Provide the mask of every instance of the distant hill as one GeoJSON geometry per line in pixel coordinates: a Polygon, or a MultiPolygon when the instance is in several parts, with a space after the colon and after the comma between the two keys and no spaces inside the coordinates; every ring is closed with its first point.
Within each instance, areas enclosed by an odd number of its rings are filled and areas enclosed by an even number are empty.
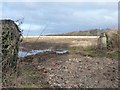
{"type": "Polygon", "coordinates": [[[81,31],[77,31],[65,33],[59,34],[51,34],[46,36],[97,36],[101,34],[99,33],[105,32],[109,33],[109,34],[117,31],[117,29],[101,29],[103,30],[97,29],[92,29],[94,30],[89,30],[81,31]]]}

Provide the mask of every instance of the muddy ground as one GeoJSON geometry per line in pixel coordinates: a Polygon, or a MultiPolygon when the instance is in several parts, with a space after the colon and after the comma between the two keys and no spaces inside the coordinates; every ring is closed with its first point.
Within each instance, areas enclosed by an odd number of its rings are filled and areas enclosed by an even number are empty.
{"type": "MultiPolygon", "coordinates": [[[[66,40],[68,41],[62,40],[52,40],[46,39],[48,40],[38,40],[35,44],[34,40],[30,39],[26,39],[21,45],[21,46],[26,48],[30,50],[27,51],[34,49],[50,49],[48,48],[56,49],[60,48],[65,49],[69,49],[69,53],[68,54],[58,55],[52,52],[40,53],[39,53],[35,55],[27,56],[23,58],[19,58],[19,75],[17,81],[17,87],[24,87],[45,88],[49,87],[62,88],[118,88],[118,60],[112,59],[113,58],[99,57],[93,57],[87,54],[82,52],[81,49],[82,47],[75,49],[75,50],[70,46],[72,41],[74,40],[66,40]]],[[[76,44],[77,43],[73,44],[76,45],[76,44]]]]}

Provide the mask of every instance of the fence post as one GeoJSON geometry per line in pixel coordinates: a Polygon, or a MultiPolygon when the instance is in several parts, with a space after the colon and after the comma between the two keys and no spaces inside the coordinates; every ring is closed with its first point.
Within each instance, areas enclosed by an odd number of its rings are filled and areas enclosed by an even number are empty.
{"type": "Polygon", "coordinates": [[[100,37],[98,39],[98,48],[101,49],[107,49],[108,43],[108,37],[106,33],[101,33],[100,37]]]}

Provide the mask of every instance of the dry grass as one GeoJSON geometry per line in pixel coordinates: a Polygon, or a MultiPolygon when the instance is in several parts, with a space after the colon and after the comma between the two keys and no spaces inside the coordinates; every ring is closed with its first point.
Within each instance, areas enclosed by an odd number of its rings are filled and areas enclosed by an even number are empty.
{"type": "Polygon", "coordinates": [[[53,48],[59,46],[65,46],[66,45],[68,47],[76,47],[74,46],[81,47],[79,46],[84,47],[85,47],[97,45],[97,42],[98,36],[40,36],[38,40],[36,39],[39,37],[35,36],[37,37],[27,36],[29,37],[25,37],[23,41],[23,44],[21,45],[24,45],[28,43],[29,43],[30,46],[30,43],[35,43],[34,47],[37,46],[39,46],[38,50],[39,49],[40,49],[44,47],[47,48],[51,48],[49,47],[53,48]],[[44,42],[44,46],[43,44],[44,42]],[[45,47],[46,46],[48,47],[45,47]]]}
{"type": "Polygon", "coordinates": [[[23,41],[21,45],[22,46],[27,48],[31,50],[34,49],[38,50],[41,49],[66,49],[71,50],[69,51],[74,53],[79,52],[84,52],[84,54],[89,54],[90,56],[101,57],[107,57],[111,58],[118,59],[118,52],[116,51],[111,51],[107,50],[109,51],[105,50],[103,52],[103,50],[101,51],[96,49],[97,44],[98,36],[40,36],[38,40],[38,36],[34,37],[28,36],[30,37],[24,37],[23,41]]]}

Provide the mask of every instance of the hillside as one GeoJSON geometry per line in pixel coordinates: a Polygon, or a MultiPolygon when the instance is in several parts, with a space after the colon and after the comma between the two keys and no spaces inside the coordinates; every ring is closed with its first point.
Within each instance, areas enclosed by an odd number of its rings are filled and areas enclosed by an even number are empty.
{"type": "Polygon", "coordinates": [[[109,33],[113,33],[117,31],[117,29],[101,29],[103,30],[97,29],[94,29],[92,30],[79,31],[75,31],[66,33],[58,34],[50,34],[46,36],[97,36],[101,34],[99,33],[105,32],[109,33]]]}

